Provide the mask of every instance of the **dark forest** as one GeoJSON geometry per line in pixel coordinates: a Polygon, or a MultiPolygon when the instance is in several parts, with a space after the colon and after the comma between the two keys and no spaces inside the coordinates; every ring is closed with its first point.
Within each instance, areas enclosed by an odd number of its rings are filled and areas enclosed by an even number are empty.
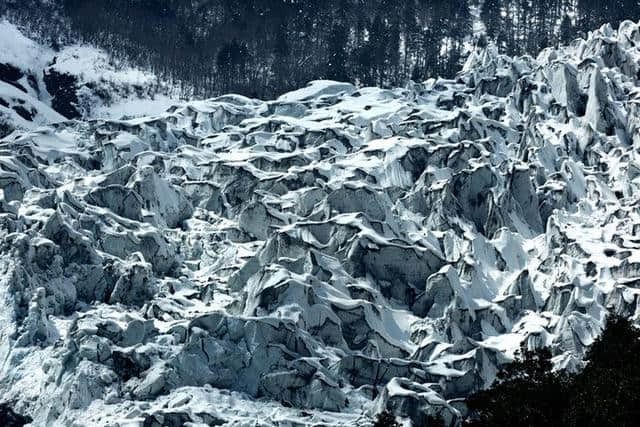
{"type": "Polygon", "coordinates": [[[608,22],[615,26],[623,19],[639,19],[640,11],[639,1],[623,0],[602,1],[594,0],[292,0],[61,0],[52,4],[38,0],[6,0],[0,7],[0,14],[7,14],[55,45],[80,39],[104,48],[117,58],[153,70],[163,79],[182,85],[187,95],[208,96],[230,92],[263,98],[272,97],[316,79],[331,79],[387,87],[403,85],[409,80],[421,81],[434,76],[453,77],[463,64],[465,55],[475,43],[494,43],[505,54],[536,54],[543,48],[569,42],[577,36],[608,22]]]}

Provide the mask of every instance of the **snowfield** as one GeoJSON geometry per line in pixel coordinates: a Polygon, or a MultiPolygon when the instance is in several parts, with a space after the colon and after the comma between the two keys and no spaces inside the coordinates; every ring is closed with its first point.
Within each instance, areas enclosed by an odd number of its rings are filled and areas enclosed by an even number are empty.
{"type": "Polygon", "coordinates": [[[608,25],[565,48],[544,50],[538,58],[499,56],[492,48],[474,51],[457,80],[436,79],[398,89],[359,88],[343,83],[320,81],[268,103],[235,95],[171,106],[164,112],[128,120],[100,119],[68,121],[11,133],[0,141],[0,397],[34,419],[33,425],[150,426],[215,425],[242,426],[301,425],[368,426],[377,412],[387,408],[410,425],[423,426],[428,414],[437,414],[453,427],[465,416],[464,397],[487,386],[520,346],[552,346],[556,368],[579,369],[586,349],[599,334],[609,311],[638,319],[640,305],[639,118],[640,26],[625,21],[616,32],[608,25]]]}
{"type": "Polygon", "coordinates": [[[92,46],[79,44],[66,46],[57,51],[33,41],[23,34],[19,28],[5,20],[0,20],[0,136],[4,136],[14,130],[34,130],[43,125],[57,123],[70,119],[111,118],[115,119],[145,116],[161,113],[178,102],[176,91],[169,86],[158,81],[157,77],[151,73],[120,64],[103,51],[92,46]]]}

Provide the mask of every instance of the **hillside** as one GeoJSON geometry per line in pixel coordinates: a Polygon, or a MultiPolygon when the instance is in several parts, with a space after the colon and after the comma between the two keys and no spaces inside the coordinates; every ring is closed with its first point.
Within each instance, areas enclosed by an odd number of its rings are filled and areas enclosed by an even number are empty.
{"type": "Polygon", "coordinates": [[[409,80],[420,81],[436,76],[453,78],[465,62],[474,38],[485,32],[503,54],[514,55],[529,54],[535,56],[544,48],[566,43],[608,22],[616,27],[625,19],[640,20],[640,3],[636,0],[362,0],[192,0],[3,0],[0,4],[0,16],[5,14],[31,28],[45,41],[51,40],[62,45],[82,39],[107,51],[111,55],[153,72],[166,82],[180,82],[186,97],[208,97],[231,93],[263,99],[272,99],[314,80],[330,79],[386,88],[404,86],[409,80]]]}
{"type": "Polygon", "coordinates": [[[152,73],[120,64],[106,52],[88,44],[70,44],[57,50],[37,42],[27,36],[15,25],[6,20],[0,20],[0,136],[4,136],[15,129],[32,130],[39,126],[63,121],[69,119],[86,119],[98,117],[116,118],[146,115],[162,112],[176,101],[174,88],[161,82],[152,73]]]}

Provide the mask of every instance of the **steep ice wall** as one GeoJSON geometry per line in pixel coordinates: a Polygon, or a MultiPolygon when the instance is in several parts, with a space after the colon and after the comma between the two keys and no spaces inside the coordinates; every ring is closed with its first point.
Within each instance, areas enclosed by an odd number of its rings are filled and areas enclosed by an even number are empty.
{"type": "Polygon", "coordinates": [[[164,115],[125,121],[99,120],[69,122],[9,136],[0,142],[0,324],[0,398],[34,419],[34,425],[143,425],[147,426],[216,425],[371,425],[371,416],[385,407],[419,427],[429,414],[439,414],[452,426],[465,415],[464,396],[489,385],[522,342],[529,347],[551,345],[557,368],[578,369],[586,348],[598,334],[608,311],[638,319],[640,303],[640,214],[637,209],[639,176],[638,69],[640,26],[626,21],[617,32],[607,26],[566,48],[545,50],[538,58],[500,56],[490,50],[474,52],[457,80],[433,80],[399,89],[356,88],[348,84],[322,81],[268,103],[232,95],[170,108],[164,115]]]}

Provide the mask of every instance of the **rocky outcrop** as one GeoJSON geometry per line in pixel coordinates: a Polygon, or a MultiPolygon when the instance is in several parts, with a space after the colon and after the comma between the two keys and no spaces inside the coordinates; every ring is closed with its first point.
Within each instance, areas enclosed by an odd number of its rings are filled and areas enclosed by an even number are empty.
{"type": "Polygon", "coordinates": [[[77,78],[70,74],[62,73],[52,67],[44,71],[43,78],[47,90],[52,97],[51,102],[51,107],[56,111],[68,119],[76,119],[82,116],[78,108],[78,99],[77,92],[79,88],[77,78]]]}

